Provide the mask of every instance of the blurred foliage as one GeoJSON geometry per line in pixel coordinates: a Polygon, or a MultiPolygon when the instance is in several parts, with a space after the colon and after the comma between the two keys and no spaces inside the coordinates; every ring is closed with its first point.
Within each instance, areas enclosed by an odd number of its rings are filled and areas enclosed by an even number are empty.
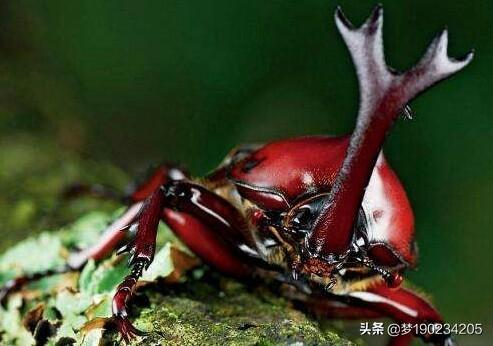
{"type": "MultiPolygon", "coordinates": [[[[1,155],[17,141],[14,132],[35,138],[33,148],[54,161],[58,159],[51,151],[41,152],[45,145],[75,153],[81,157],[123,167],[129,175],[155,161],[163,159],[182,162],[196,174],[202,174],[213,168],[231,147],[241,142],[259,142],[275,138],[318,133],[342,134],[351,131],[357,106],[357,83],[349,57],[332,23],[332,12],[337,2],[331,0],[285,1],[276,0],[148,1],[141,3],[126,1],[48,1],[19,0],[2,2],[0,6],[0,133],[2,139],[1,155]]],[[[385,39],[387,60],[397,69],[404,69],[418,58],[435,33],[447,24],[450,32],[450,54],[458,57],[471,48],[476,48],[476,60],[466,70],[413,102],[414,121],[399,121],[386,145],[387,156],[406,187],[416,214],[417,237],[420,249],[420,268],[409,277],[433,294],[438,307],[450,322],[481,322],[492,326],[491,305],[493,278],[489,265],[493,260],[491,197],[493,193],[493,156],[491,148],[493,125],[490,116],[493,100],[489,95],[493,82],[491,65],[493,50],[493,2],[485,0],[461,1],[383,0],[385,11],[385,39]]],[[[29,176],[36,178],[35,162],[23,168],[19,177],[0,181],[2,207],[20,204],[15,210],[25,222],[22,227],[1,228],[2,234],[10,234],[35,220],[40,222],[56,208],[33,212],[41,204],[25,201],[11,189],[30,185],[29,176]]],[[[374,4],[372,0],[340,0],[340,4],[351,20],[360,24],[374,4]]],[[[59,167],[62,173],[66,164],[60,160],[59,167]]],[[[480,344],[476,338],[468,343],[480,344]]]]}
{"type": "Polygon", "coordinates": [[[101,211],[108,210],[113,210],[119,205],[113,202],[84,198],[69,200],[61,198],[63,189],[76,182],[91,182],[95,184],[103,184],[123,189],[128,179],[124,173],[113,165],[85,159],[74,153],[63,149],[50,139],[36,137],[24,135],[7,135],[0,139],[0,234],[11,234],[0,243],[0,250],[5,249],[8,245],[32,232],[73,221],[84,212],[97,208],[101,211]]]}

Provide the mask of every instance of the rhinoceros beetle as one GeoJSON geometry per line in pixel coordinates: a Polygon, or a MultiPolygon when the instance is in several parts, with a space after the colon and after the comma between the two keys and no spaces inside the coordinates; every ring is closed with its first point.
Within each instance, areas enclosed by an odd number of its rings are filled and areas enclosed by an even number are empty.
{"type": "MultiPolygon", "coordinates": [[[[441,323],[442,318],[430,303],[411,290],[400,286],[404,270],[415,265],[414,216],[403,186],[384,158],[382,146],[391,126],[413,98],[429,87],[464,68],[473,58],[472,52],[458,61],[447,56],[447,30],[442,31],[432,42],[419,62],[407,72],[399,73],[388,67],[384,59],[382,35],[383,11],[378,5],[362,27],[354,28],[338,7],[335,14],[336,25],[351,54],[359,82],[360,102],[355,129],[351,135],[342,137],[314,136],[280,140],[262,145],[245,145],[233,150],[215,170],[204,178],[192,179],[183,170],[171,165],[161,165],[148,180],[128,195],[129,206],[125,213],[110,226],[96,245],[70,256],[66,269],[75,270],[81,268],[88,259],[98,260],[108,255],[125,237],[125,229],[134,228],[134,237],[118,253],[129,252],[131,272],[119,286],[113,300],[114,321],[124,339],[128,340],[141,333],[129,322],[126,306],[140,276],[153,260],[158,223],[163,220],[190,249],[212,267],[223,273],[240,279],[257,278],[273,278],[296,288],[294,297],[308,309],[327,317],[352,318],[389,317],[401,323],[441,323]]],[[[428,342],[444,345],[453,345],[451,335],[418,335],[428,342]]],[[[2,296],[41,274],[10,281],[2,290],[2,296]]],[[[391,342],[395,345],[409,344],[413,334],[396,336],[391,342]]]]}

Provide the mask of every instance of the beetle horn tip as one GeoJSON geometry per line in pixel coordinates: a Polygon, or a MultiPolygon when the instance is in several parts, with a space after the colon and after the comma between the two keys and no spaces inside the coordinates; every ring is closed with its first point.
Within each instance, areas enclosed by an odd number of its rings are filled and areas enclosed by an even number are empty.
{"type": "MultiPolygon", "coordinates": [[[[383,6],[381,3],[376,5],[372,12],[361,28],[378,28],[381,26],[383,19],[383,6]]],[[[335,12],[335,16],[334,14],[336,24],[340,31],[352,30],[356,30],[355,26],[350,22],[342,10],[341,6],[337,6],[335,12]]]]}
{"type": "Polygon", "coordinates": [[[377,23],[382,20],[383,16],[383,7],[382,3],[378,3],[374,8],[366,23],[370,24],[377,23]]]}
{"type": "Polygon", "coordinates": [[[445,27],[435,38],[430,45],[427,52],[423,57],[420,63],[421,66],[434,65],[435,67],[435,74],[441,75],[440,79],[447,77],[461,70],[471,62],[474,56],[474,50],[469,51],[468,53],[461,58],[456,58],[448,56],[448,31],[445,27]]]}
{"type": "Polygon", "coordinates": [[[340,6],[337,6],[335,12],[334,16],[336,24],[339,30],[340,31],[349,30],[353,30],[354,28],[353,24],[351,23],[345,15],[340,6]]]}
{"type": "Polygon", "coordinates": [[[462,57],[457,60],[465,64],[465,66],[469,64],[473,59],[475,55],[475,49],[472,49],[462,57]]]}

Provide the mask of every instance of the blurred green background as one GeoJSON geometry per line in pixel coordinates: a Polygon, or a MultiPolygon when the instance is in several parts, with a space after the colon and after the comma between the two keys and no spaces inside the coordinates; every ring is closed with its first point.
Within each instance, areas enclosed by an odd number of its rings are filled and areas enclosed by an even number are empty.
{"type": "MultiPolygon", "coordinates": [[[[349,56],[333,24],[333,11],[337,2],[324,0],[292,1],[269,0],[155,1],[38,1],[19,0],[0,2],[0,133],[2,145],[9,146],[21,141],[40,157],[49,156],[65,169],[68,161],[52,152],[53,147],[89,161],[114,164],[131,176],[151,163],[165,159],[182,163],[199,176],[212,169],[234,145],[245,142],[260,142],[289,136],[313,134],[346,134],[352,129],[357,108],[357,83],[349,56]]],[[[384,1],[385,17],[384,35],[388,63],[398,69],[407,68],[419,58],[435,33],[447,24],[450,32],[450,56],[461,56],[471,48],[476,48],[476,60],[464,71],[412,103],[415,120],[399,122],[385,145],[387,157],[405,185],[416,213],[420,260],[419,270],[409,273],[410,279],[430,293],[449,322],[484,322],[491,336],[463,338],[465,344],[486,344],[491,337],[493,235],[492,231],[493,159],[491,140],[493,136],[492,107],[493,2],[487,1],[384,1]]],[[[339,3],[353,23],[361,23],[374,5],[373,1],[344,1],[339,3]]],[[[3,243],[15,238],[18,233],[2,229],[3,243]]],[[[15,201],[15,189],[3,188],[9,199],[15,201]]],[[[118,176],[114,182],[119,187],[125,179],[118,176]]],[[[32,172],[28,169],[18,173],[27,176],[32,172]]]]}

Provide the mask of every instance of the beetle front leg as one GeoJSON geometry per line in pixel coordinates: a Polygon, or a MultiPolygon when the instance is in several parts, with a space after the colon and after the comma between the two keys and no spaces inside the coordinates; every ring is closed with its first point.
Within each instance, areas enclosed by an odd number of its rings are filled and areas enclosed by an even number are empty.
{"type": "Polygon", "coordinates": [[[158,189],[145,201],[137,221],[137,231],[134,239],[119,252],[127,251],[131,253],[130,263],[132,267],[132,271],[118,287],[112,305],[114,320],[124,340],[128,341],[140,333],[129,321],[126,306],[143,272],[151,263],[154,255],[156,235],[159,219],[163,216],[174,231],[184,236],[185,243],[193,245],[193,250],[203,254],[211,248],[223,252],[206,256],[205,261],[209,260],[221,269],[234,275],[236,270],[244,272],[245,268],[240,263],[235,256],[244,257],[252,256],[253,251],[246,230],[246,222],[240,213],[229,202],[200,185],[191,182],[178,180],[170,182],[158,189]],[[179,217],[187,219],[184,224],[179,223],[179,217]],[[195,229],[191,228],[192,225],[200,226],[195,229]],[[221,263],[220,260],[225,260],[230,263],[221,263]],[[208,241],[200,244],[200,240],[208,241]],[[214,236],[210,234],[212,229],[214,236]]]}
{"type": "Polygon", "coordinates": [[[119,251],[119,253],[130,252],[129,264],[132,268],[131,274],[126,277],[122,283],[118,286],[117,291],[113,298],[112,309],[114,321],[124,340],[128,342],[129,340],[142,333],[134,327],[128,319],[128,314],[126,308],[127,302],[130,299],[139,279],[143,272],[152,262],[154,257],[158,224],[160,220],[165,198],[163,189],[159,188],[152,193],[144,202],[137,220],[137,229],[135,237],[119,251]]]}
{"type": "MultiPolygon", "coordinates": [[[[303,303],[305,307],[320,316],[350,319],[389,317],[399,324],[410,324],[414,326],[421,324],[444,323],[437,310],[426,300],[411,290],[406,288],[391,289],[384,284],[378,284],[365,291],[359,291],[349,292],[345,294],[331,294],[325,298],[321,295],[307,298],[303,303]]],[[[455,344],[452,338],[449,334],[420,334],[415,336],[422,338],[423,341],[445,346],[451,346],[455,344]]],[[[409,333],[395,337],[390,340],[389,345],[396,346],[406,346],[411,342],[413,333],[409,333]]]]}
{"type": "Polygon", "coordinates": [[[108,227],[100,239],[92,246],[70,255],[68,262],[69,267],[73,269],[79,269],[90,259],[100,260],[109,255],[117,245],[123,241],[126,237],[125,233],[121,231],[129,227],[138,217],[144,201],[163,185],[173,180],[187,179],[186,174],[181,170],[175,166],[166,164],[161,164],[146,178],[144,182],[129,188],[130,192],[126,195],[112,194],[106,193],[105,187],[83,185],[79,184],[83,188],[75,188],[76,192],[72,197],[85,194],[89,191],[99,191],[99,197],[106,198],[114,197],[117,199],[126,201],[130,204],[126,212],[108,227]]]}

